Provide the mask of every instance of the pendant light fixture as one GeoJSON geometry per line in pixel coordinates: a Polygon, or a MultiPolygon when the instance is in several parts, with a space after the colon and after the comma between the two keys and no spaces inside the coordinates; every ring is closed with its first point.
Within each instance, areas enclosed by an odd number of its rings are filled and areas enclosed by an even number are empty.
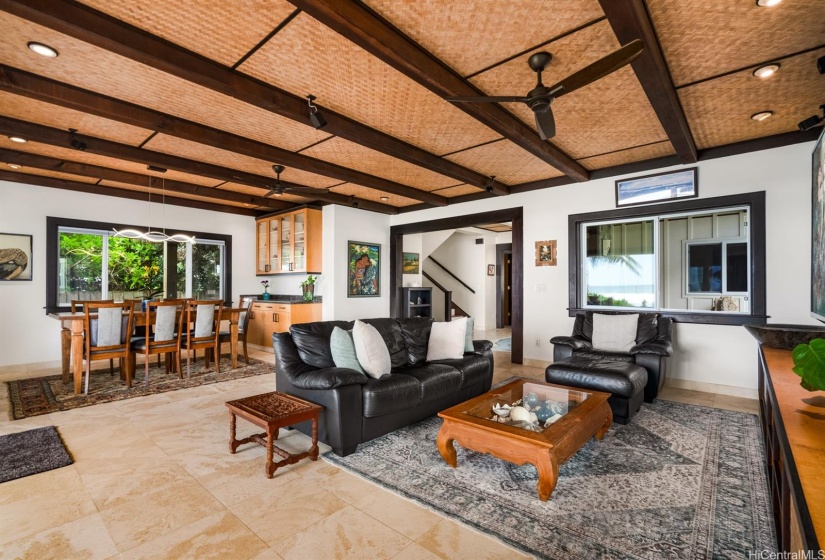
{"type": "MultiPolygon", "coordinates": [[[[134,229],[114,230],[114,236],[118,237],[134,239],[142,239],[150,242],[161,243],[168,241],[182,243],[190,243],[195,244],[196,240],[194,236],[189,236],[180,233],[172,235],[167,235],[165,226],[161,231],[152,231],[148,225],[145,232],[134,229]]],[[[165,178],[161,178],[162,182],[162,196],[161,207],[162,211],[161,222],[165,224],[165,178]]],[[[151,170],[165,173],[166,169],[150,166],[151,170]]],[[[151,192],[148,193],[149,211],[149,217],[151,217],[151,192]]],[[[153,177],[149,176],[149,186],[151,187],[153,177]]]]}

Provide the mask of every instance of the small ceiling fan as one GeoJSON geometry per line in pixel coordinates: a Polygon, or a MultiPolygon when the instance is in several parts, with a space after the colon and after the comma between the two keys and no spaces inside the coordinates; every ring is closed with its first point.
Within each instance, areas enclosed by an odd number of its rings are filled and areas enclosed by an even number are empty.
{"type": "Polygon", "coordinates": [[[547,67],[552,59],[552,54],[543,51],[533,54],[528,60],[528,64],[533,71],[537,73],[537,85],[524,96],[490,96],[468,97],[450,97],[445,100],[456,103],[463,102],[479,103],[516,102],[525,103],[535,114],[536,128],[543,141],[555,136],[555,122],[551,107],[555,99],[591,83],[621,68],[636,59],[643,51],[642,40],[636,39],[610,54],[576,72],[550,87],[545,86],[542,82],[541,74],[547,67]]]}
{"type": "MultiPolygon", "coordinates": [[[[276,164],[271,167],[276,174],[275,184],[271,184],[255,183],[264,188],[268,188],[269,192],[264,195],[264,199],[271,196],[279,197],[286,193],[301,196],[310,196],[329,192],[328,188],[317,188],[307,187],[291,184],[285,184],[280,181],[280,175],[286,168],[281,165],[276,164]]],[[[246,182],[250,181],[237,176],[234,178],[246,182]]]]}

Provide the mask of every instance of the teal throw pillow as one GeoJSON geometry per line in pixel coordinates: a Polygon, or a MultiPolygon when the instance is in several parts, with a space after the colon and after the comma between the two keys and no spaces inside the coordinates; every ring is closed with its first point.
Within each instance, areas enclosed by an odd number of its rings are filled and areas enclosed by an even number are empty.
{"type": "Polygon", "coordinates": [[[473,340],[474,318],[470,317],[467,317],[466,333],[465,338],[465,347],[464,349],[465,353],[474,351],[473,340]]]}
{"type": "Polygon", "coordinates": [[[330,341],[330,350],[335,367],[347,368],[352,369],[361,373],[365,373],[358,360],[351,332],[336,326],[331,334],[330,341]]]}

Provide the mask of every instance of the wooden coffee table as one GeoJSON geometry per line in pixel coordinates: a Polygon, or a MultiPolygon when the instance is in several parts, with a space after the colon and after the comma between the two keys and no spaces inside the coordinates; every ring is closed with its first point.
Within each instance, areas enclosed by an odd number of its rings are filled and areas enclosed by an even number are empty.
{"type": "Polygon", "coordinates": [[[239,446],[251,442],[258,443],[266,448],[267,454],[265,471],[268,478],[272,478],[277,468],[289,464],[293,464],[306,457],[314,461],[318,458],[319,450],[318,443],[318,416],[323,407],[283,393],[275,391],[231,401],[225,403],[230,413],[230,453],[234,454],[239,446]],[[312,419],[312,446],[308,451],[297,454],[292,454],[274,445],[280,428],[289,426],[312,419]],[[240,416],[255,425],[265,429],[266,433],[256,434],[240,440],[236,440],[236,416],[240,416]],[[273,462],[273,453],[280,455],[284,460],[273,462]]]}
{"type": "Polygon", "coordinates": [[[491,454],[498,458],[520,465],[527,463],[535,465],[538,472],[538,493],[540,500],[547,501],[552,493],[558,480],[559,466],[577,452],[592,436],[601,439],[612,423],[612,412],[607,401],[610,394],[576,389],[521,378],[439,413],[444,422],[437,436],[437,447],[445,462],[454,468],[458,465],[453,440],[468,449],[491,454]],[[522,398],[525,383],[531,384],[530,390],[561,404],[564,412],[556,422],[540,431],[533,431],[496,421],[492,409],[495,404],[511,404],[522,398]]]}

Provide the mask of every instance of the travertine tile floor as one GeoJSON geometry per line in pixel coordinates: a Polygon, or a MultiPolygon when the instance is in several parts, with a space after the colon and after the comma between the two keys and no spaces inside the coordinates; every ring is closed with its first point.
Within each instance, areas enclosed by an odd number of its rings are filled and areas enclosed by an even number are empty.
{"type": "MultiPolygon", "coordinates": [[[[49,559],[163,558],[178,559],[228,558],[243,559],[392,558],[399,560],[450,558],[524,558],[523,554],[494,539],[430,511],[324,462],[307,460],[278,470],[272,481],[263,474],[264,448],[246,445],[235,456],[228,453],[228,415],[223,402],[274,388],[274,374],[100,405],[10,422],[5,384],[0,384],[0,435],[55,424],[76,462],[71,466],[0,484],[0,558],[49,559]]],[[[662,398],[755,413],[758,405],[751,400],[666,388],[662,398]]],[[[543,379],[543,369],[505,363],[510,356],[504,352],[497,359],[494,382],[516,375],[543,379]]],[[[297,431],[282,431],[281,446],[296,451],[307,447],[308,438],[297,431]]],[[[255,429],[239,419],[239,437],[255,429]]],[[[254,352],[256,358],[272,361],[272,354],[254,352]]]]}

